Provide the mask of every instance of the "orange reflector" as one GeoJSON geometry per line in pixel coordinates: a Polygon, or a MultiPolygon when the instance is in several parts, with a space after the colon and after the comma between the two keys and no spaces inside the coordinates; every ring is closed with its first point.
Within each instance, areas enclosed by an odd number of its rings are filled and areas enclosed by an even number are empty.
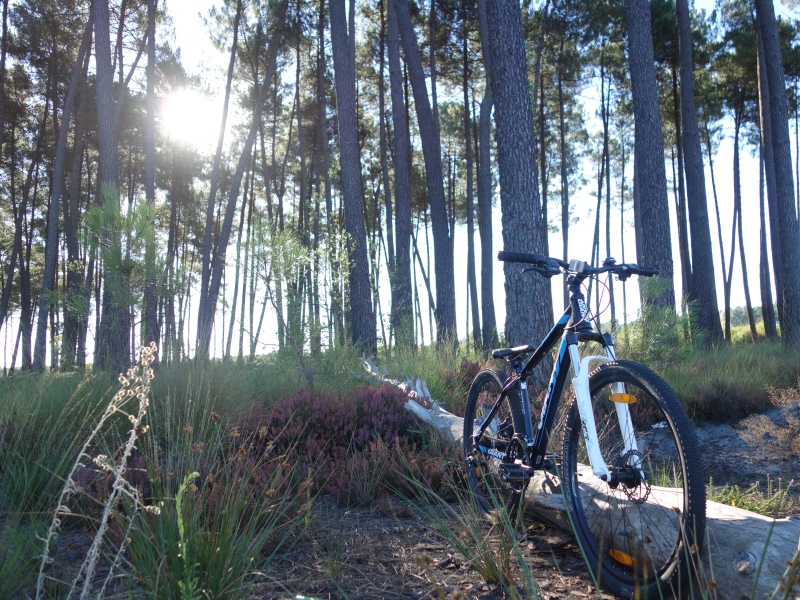
{"type": "Polygon", "coordinates": [[[634,566],[635,561],[632,556],[618,550],[612,549],[608,551],[612,558],[621,564],[630,567],[634,566]]]}
{"type": "Polygon", "coordinates": [[[632,404],[637,402],[637,398],[632,395],[625,393],[614,393],[610,394],[610,401],[617,403],[632,404]]]}

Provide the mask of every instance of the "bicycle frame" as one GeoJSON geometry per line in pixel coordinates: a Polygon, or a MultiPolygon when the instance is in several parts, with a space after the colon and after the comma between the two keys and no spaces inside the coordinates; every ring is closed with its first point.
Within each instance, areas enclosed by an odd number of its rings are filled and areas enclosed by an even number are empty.
{"type": "MultiPolygon", "coordinates": [[[[509,362],[514,372],[507,380],[502,391],[494,405],[474,436],[474,444],[485,453],[496,455],[480,445],[481,438],[513,388],[519,388],[521,414],[517,411],[512,410],[515,431],[520,435],[524,432],[520,440],[527,454],[528,464],[535,469],[544,468],[547,447],[570,366],[574,369],[573,382],[585,441],[593,474],[603,480],[612,483],[614,478],[601,456],[589,385],[589,374],[591,362],[607,363],[616,360],[611,334],[595,332],[588,320],[588,310],[580,288],[581,278],[573,275],[568,281],[570,292],[570,304],[538,347],[534,351],[530,346],[513,349],[518,351],[509,362]],[[534,430],[526,379],[560,340],[559,347],[536,431],[534,430]],[[605,356],[596,355],[580,358],[578,347],[579,341],[591,341],[603,345],[605,356]],[[519,360],[519,356],[532,350],[534,354],[525,362],[519,360]],[[573,314],[580,314],[581,318],[572,326],[567,326],[573,314]]],[[[620,424],[625,454],[636,450],[635,437],[628,404],[621,402],[614,402],[620,424]]],[[[640,459],[636,453],[630,453],[630,466],[641,469],[640,459]]],[[[613,393],[625,394],[624,384],[614,384],[613,393]]]]}

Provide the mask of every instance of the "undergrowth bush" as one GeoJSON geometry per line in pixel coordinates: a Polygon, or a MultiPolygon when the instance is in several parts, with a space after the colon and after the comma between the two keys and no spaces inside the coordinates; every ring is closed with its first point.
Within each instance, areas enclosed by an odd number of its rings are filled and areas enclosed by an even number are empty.
{"type": "Polygon", "coordinates": [[[693,419],[724,422],[736,421],[756,413],[762,413],[777,405],[800,399],[800,390],[792,389],[800,376],[800,351],[786,349],[782,344],[764,341],[760,343],[726,346],[692,354],[685,361],[663,365],[659,372],[674,389],[693,419]]]}
{"type": "Polygon", "coordinates": [[[403,391],[387,384],[380,387],[361,385],[345,393],[322,392],[305,389],[245,417],[232,442],[237,451],[246,456],[275,456],[290,455],[302,469],[314,471],[317,489],[328,491],[342,504],[366,504],[379,497],[390,483],[398,481],[396,455],[403,454],[415,467],[415,473],[437,486],[441,481],[439,475],[444,468],[443,461],[425,453],[423,445],[425,438],[413,416],[403,407],[407,399],[403,391]]]}

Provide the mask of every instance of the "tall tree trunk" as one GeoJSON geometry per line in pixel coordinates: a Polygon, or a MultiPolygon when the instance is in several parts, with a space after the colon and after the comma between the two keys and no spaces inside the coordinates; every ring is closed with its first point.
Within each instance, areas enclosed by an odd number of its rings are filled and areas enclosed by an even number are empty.
{"type": "Polygon", "coordinates": [[[403,347],[413,347],[415,341],[411,273],[412,265],[411,246],[412,224],[411,195],[411,152],[408,123],[400,61],[400,42],[395,5],[393,0],[389,0],[387,17],[388,33],[387,44],[391,95],[394,150],[394,185],[396,216],[396,250],[395,283],[393,287],[393,307],[392,312],[393,326],[398,346],[403,347]]]}
{"type": "MultiPolygon", "coordinates": [[[[19,271],[21,276],[21,265],[17,267],[17,261],[22,262],[23,215],[25,208],[18,205],[16,192],[17,188],[15,184],[17,167],[16,120],[12,119],[10,125],[10,160],[9,193],[14,223],[14,235],[11,254],[0,300],[0,328],[5,323],[8,311],[13,284],[15,276],[19,271]]],[[[13,370],[16,360],[16,349],[11,364],[13,370]]]]}
{"type": "Polygon", "coordinates": [[[773,342],[778,342],[778,337],[772,293],[772,279],[770,275],[769,254],[767,247],[767,226],[765,212],[765,196],[764,192],[765,178],[763,143],[759,145],[760,152],[759,161],[760,165],[759,190],[760,220],[760,282],[762,314],[766,337],[773,342]]]}
{"type": "MultiPolygon", "coordinates": [[[[721,272],[723,279],[723,288],[727,289],[729,284],[727,278],[726,264],[724,251],[719,204],[715,179],[713,159],[712,140],[708,127],[708,123],[705,121],[704,126],[709,163],[709,170],[711,177],[717,228],[720,252],[721,272]]],[[[728,319],[724,329],[724,338],[729,344],[731,341],[731,333],[728,319]]],[[[730,305],[729,298],[726,294],[724,310],[726,314],[730,314],[730,305]]]]}
{"type": "MultiPolygon", "coordinates": [[[[156,46],[155,41],[157,0],[147,0],[148,27],[147,36],[147,112],[145,157],[146,163],[145,182],[146,202],[151,208],[155,206],[155,119],[156,103],[155,90],[156,46]]],[[[147,345],[155,341],[160,347],[160,331],[158,317],[158,302],[156,292],[156,245],[155,232],[148,232],[146,242],[144,311],[142,327],[142,344],[147,345]]],[[[155,228],[155,223],[150,224],[155,228]]]]}
{"type": "Polygon", "coordinates": [[[675,305],[671,243],[665,167],[664,163],[662,125],[655,71],[650,9],[647,0],[626,0],[630,71],[635,125],[634,178],[634,190],[637,231],[638,263],[644,266],[655,268],[666,282],[665,290],[656,298],[642,298],[658,306],[674,309],[675,305]]]}
{"type": "MultiPolygon", "coordinates": [[[[301,58],[300,37],[298,37],[296,49],[296,58],[297,62],[295,91],[296,95],[298,135],[298,149],[300,164],[299,207],[299,213],[301,221],[300,235],[302,243],[306,250],[307,255],[311,255],[310,226],[310,202],[307,191],[308,186],[305,141],[305,137],[303,128],[300,90],[301,86],[301,58]]],[[[309,336],[317,329],[317,325],[313,320],[312,285],[311,264],[307,263],[301,270],[300,278],[304,279],[303,290],[306,297],[300,299],[301,304],[305,304],[304,300],[308,302],[308,326],[309,336]]],[[[300,334],[303,337],[302,330],[300,334]]]]}
{"type": "MultiPolygon", "coordinates": [[[[82,259],[79,240],[79,198],[81,191],[82,159],[84,142],[84,124],[85,116],[79,99],[73,140],[71,174],[68,196],[64,197],[64,229],[67,253],[66,295],[67,307],[64,312],[64,332],[62,349],[63,367],[67,369],[85,365],[85,356],[78,353],[78,341],[81,336],[82,323],[88,318],[87,310],[79,308],[81,299],[86,298],[85,307],[89,304],[84,287],[85,263],[82,259]]],[[[86,80],[90,53],[86,52],[82,76],[82,90],[86,89],[84,85],[86,80]]]]}
{"type": "Polygon", "coordinates": [[[771,250],[774,274],[776,296],[778,300],[777,305],[777,320],[782,324],[785,317],[783,313],[784,306],[780,300],[784,293],[781,245],[781,228],[776,225],[779,219],[775,165],[773,154],[771,110],[770,94],[766,79],[766,70],[764,62],[764,55],[761,36],[759,34],[757,52],[758,56],[759,96],[759,111],[761,138],[762,159],[765,174],[767,194],[767,208],[769,217],[771,250]]]}
{"type": "Polygon", "coordinates": [[[498,345],[497,329],[493,293],[493,274],[492,205],[492,184],[490,142],[491,111],[493,102],[491,80],[491,60],[488,37],[488,26],[486,12],[486,0],[478,0],[479,29],[486,81],[484,96],[481,101],[479,123],[478,196],[479,231],[481,243],[481,296],[483,347],[485,351],[498,345]]]}
{"type": "Polygon", "coordinates": [[[370,355],[374,354],[377,348],[375,321],[371,298],[365,226],[364,222],[361,167],[358,139],[355,88],[355,62],[348,59],[349,40],[343,0],[330,0],[332,51],[333,57],[341,158],[341,167],[345,229],[349,237],[349,270],[351,341],[370,355]]]}
{"type": "Polygon", "coordinates": [[[737,211],[737,220],[741,267],[742,267],[743,286],[744,290],[747,316],[750,328],[752,342],[756,343],[759,339],[750,295],[749,284],[744,246],[744,242],[742,218],[741,196],[740,192],[735,192],[735,197],[738,204],[737,211]]]}
{"type": "MultiPolygon", "coordinates": [[[[610,157],[610,150],[608,144],[606,144],[605,161],[606,165],[605,170],[607,174],[606,179],[606,257],[611,257],[611,181],[612,175],[610,157]]],[[[607,284],[609,295],[610,317],[610,324],[613,332],[617,330],[617,324],[614,285],[613,278],[609,276],[607,284]]],[[[604,136],[608,137],[609,124],[610,120],[611,82],[609,82],[609,86],[606,104],[604,126],[604,136]]]]}
{"type": "Polygon", "coordinates": [[[694,94],[692,39],[688,0],[676,0],[679,35],[681,85],[681,111],[683,130],[683,146],[686,171],[688,205],[691,228],[692,270],[692,294],[699,303],[698,327],[708,334],[707,343],[717,345],[723,341],[717,300],[710,229],[706,193],[703,159],[694,94]]]}
{"type": "MultiPolygon", "coordinates": [[[[473,344],[476,349],[481,345],[480,322],[475,264],[474,233],[473,165],[472,142],[472,122],[469,98],[469,87],[468,83],[470,74],[469,65],[467,24],[465,16],[463,36],[463,77],[462,82],[464,102],[464,125],[467,180],[466,184],[467,238],[468,251],[467,262],[467,271],[468,285],[470,289],[469,300],[472,310],[472,326],[473,344]]],[[[466,8],[464,0],[462,0],[462,9],[466,14],[466,8]]]]}
{"type": "Polygon", "coordinates": [[[427,93],[419,50],[409,11],[408,0],[392,0],[395,6],[401,40],[409,72],[416,110],[425,164],[426,182],[430,202],[435,258],[437,343],[442,343],[446,341],[455,343],[457,334],[455,301],[454,260],[450,238],[452,232],[448,232],[448,220],[443,182],[444,181],[441,160],[441,146],[438,128],[427,93]]]}
{"type": "Polygon", "coordinates": [[[437,87],[436,47],[436,31],[437,23],[436,0],[430,0],[430,6],[428,23],[429,27],[429,66],[430,74],[431,102],[433,114],[433,120],[436,127],[437,137],[440,137],[440,124],[438,104],[437,87]]]}
{"type": "MultiPolygon", "coordinates": [[[[5,121],[5,87],[6,65],[8,42],[8,12],[9,0],[3,0],[2,17],[2,31],[0,39],[0,131],[4,131],[5,121]]],[[[0,144],[0,159],[2,156],[2,144],[0,144]]],[[[0,321],[0,327],[2,327],[2,321],[0,321]]]]}
{"type": "Polygon", "coordinates": [[[734,115],[734,142],[733,165],[734,191],[734,206],[732,222],[730,255],[727,273],[723,274],[724,288],[724,303],[725,307],[724,318],[724,328],[726,340],[731,341],[731,309],[730,302],[732,285],[733,265],[735,258],[736,236],[738,217],[741,209],[740,162],[740,137],[744,104],[741,104],[734,115]]]}
{"type": "MultiPolygon", "coordinates": [[[[492,90],[496,99],[495,116],[501,191],[503,241],[505,250],[536,253],[543,249],[545,233],[541,218],[532,112],[528,92],[525,50],[519,3],[512,0],[495,0],[487,3],[488,26],[492,68],[492,90]]],[[[518,267],[506,262],[504,268],[506,300],[506,340],[510,345],[527,344],[544,337],[552,323],[552,302],[549,282],[540,277],[523,276],[518,267]]],[[[545,384],[544,372],[536,375],[536,385],[545,384]]]]}
{"type": "Polygon", "coordinates": [[[64,163],[66,155],[68,133],[75,101],[78,91],[85,56],[89,50],[92,34],[92,18],[91,13],[86,26],[73,68],[70,82],[62,112],[55,152],[55,159],[47,223],[45,251],[45,266],[42,281],[42,287],[39,298],[38,320],[34,347],[32,369],[36,372],[43,372],[45,363],[47,322],[54,288],[58,255],[58,231],[59,211],[64,183],[64,163]]]}
{"type": "Polygon", "coordinates": [[[677,180],[675,176],[675,170],[676,162],[673,155],[673,182],[674,180],[676,218],[678,228],[679,254],[681,262],[681,279],[683,296],[692,300],[692,269],[689,236],[689,225],[687,215],[683,143],[680,110],[679,94],[677,78],[677,73],[673,67],[672,72],[673,110],[675,129],[675,146],[677,157],[677,180]]]}
{"type": "Polygon", "coordinates": [[[222,276],[225,266],[225,258],[235,209],[245,169],[249,163],[252,150],[270,88],[269,84],[275,71],[278,49],[281,43],[287,8],[289,0],[282,0],[275,19],[275,28],[269,46],[266,70],[258,97],[254,106],[252,119],[231,184],[216,252],[211,271],[207,293],[200,295],[200,307],[198,311],[197,357],[203,359],[208,357],[213,324],[222,276]]]}
{"type": "MultiPolygon", "coordinates": [[[[113,75],[111,59],[108,0],[93,0],[95,39],[95,53],[99,149],[100,154],[99,161],[98,184],[103,205],[111,204],[110,213],[118,210],[120,188],[118,170],[116,131],[114,125],[113,75]]],[[[123,276],[120,271],[121,251],[121,241],[110,231],[110,225],[106,219],[103,228],[103,242],[106,246],[103,284],[102,311],[95,363],[102,370],[107,370],[114,374],[124,371],[130,363],[128,340],[130,328],[130,317],[123,291],[123,276]]]]}
{"type": "Polygon", "coordinates": [[[387,267],[392,293],[392,314],[394,310],[397,283],[395,269],[395,250],[393,226],[393,207],[388,164],[387,129],[385,107],[385,79],[386,25],[384,11],[384,0],[380,0],[379,4],[380,18],[379,47],[379,76],[378,80],[379,104],[380,155],[385,214],[387,261],[387,267]]]}
{"type": "MultiPolygon", "coordinates": [[[[320,161],[324,186],[326,235],[330,244],[332,240],[333,227],[335,222],[332,201],[332,195],[330,177],[330,156],[327,132],[327,120],[325,82],[326,62],[324,31],[325,14],[324,5],[324,0],[320,0],[318,27],[317,103],[318,107],[318,130],[320,161]]],[[[334,331],[334,325],[340,321],[340,316],[342,312],[341,299],[332,285],[331,296],[331,307],[328,321],[329,335],[329,345],[333,346],[337,340],[334,331]]],[[[332,261],[330,266],[332,271],[336,268],[335,261],[332,261]]]]}
{"type": "MultiPolygon", "coordinates": [[[[235,327],[240,277],[242,280],[242,306],[240,314],[239,359],[241,361],[243,357],[243,333],[242,328],[244,321],[244,303],[245,297],[244,288],[246,284],[246,271],[244,277],[241,276],[242,264],[241,258],[242,250],[242,241],[248,197],[246,191],[243,195],[242,206],[237,235],[236,254],[234,272],[233,296],[231,303],[231,311],[228,328],[228,332],[224,355],[224,359],[231,360],[231,352],[232,340],[235,327]]],[[[245,190],[248,188],[247,184],[250,176],[254,176],[253,172],[249,171],[246,177],[245,190]]],[[[247,257],[245,260],[245,272],[247,268],[247,257]]]]}
{"type": "MultiPolygon", "coordinates": [[[[767,87],[761,89],[762,95],[768,88],[770,103],[769,117],[772,125],[773,158],[775,166],[775,175],[778,228],[780,232],[781,266],[783,273],[783,292],[777,302],[784,308],[781,320],[781,335],[786,346],[793,348],[800,347],[800,280],[793,272],[793,268],[800,263],[800,234],[794,203],[794,188],[788,127],[788,109],[779,35],[772,2],[765,0],[755,0],[759,39],[759,46],[763,51],[767,87]]],[[[776,223],[772,222],[773,230],[776,223]]]]}
{"type": "MultiPolygon", "coordinates": [[[[213,245],[212,236],[214,229],[214,213],[216,209],[216,198],[219,182],[219,173],[225,134],[232,82],[238,45],[238,32],[242,9],[242,0],[237,0],[237,4],[233,27],[233,37],[227,75],[221,120],[212,169],[208,204],[206,208],[206,220],[204,234],[202,256],[200,298],[200,321],[208,320],[207,313],[209,283],[211,278],[213,245]]],[[[210,337],[211,331],[207,332],[198,327],[198,339],[210,337]]],[[[207,344],[203,345],[201,357],[207,356],[207,344]]]]}
{"type": "MultiPolygon", "coordinates": [[[[559,106],[559,138],[561,161],[560,169],[561,187],[561,221],[562,255],[563,260],[569,261],[569,199],[568,178],[566,164],[566,121],[564,113],[563,82],[560,67],[557,74],[557,86],[559,106]]],[[[563,301],[565,307],[569,304],[569,292],[564,281],[563,286],[563,301]]],[[[602,65],[601,67],[601,90],[604,83],[602,65]]],[[[563,54],[563,38],[561,44],[561,54],[563,54]]],[[[540,134],[544,140],[544,131],[542,130],[540,134]]]]}

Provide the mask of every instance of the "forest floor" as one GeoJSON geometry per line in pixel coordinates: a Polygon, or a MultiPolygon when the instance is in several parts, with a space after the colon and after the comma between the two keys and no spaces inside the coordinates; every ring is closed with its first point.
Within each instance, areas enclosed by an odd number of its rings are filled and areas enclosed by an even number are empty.
{"type": "MultiPolygon", "coordinates": [[[[495,584],[487,583],[475,568],[442,536],[440,527],[426,514],[404,500],[388,498],[369,507],[338,508],[330,497],[321,497],[315,506],[308,526],[269,574],[271,582],[259,587],[254,597],[275,599],[296,596],[345,599],[400,598],[430,599],[445,598],[473,598],[483,600],[509,598],[508,591],[495,584]]],[[[771,483],[774,489],[800,476],[800,400],[759,415],[753,415],[734,424],[702,424],[696,428],[703,453],[707,479],[712,478],[714,487],[738,485],[743,491],[757,482],[765,495],[771,483]]],[[[547,524],[526,519],[526,529],[518,533],[518,539],[542,598],[615,598],[597,590],[571,534],[547,524]]],[[[794,480],[782,514],[800,514],[800,481],[794,480]]],[[[440,514],[440,519],[454,529],[459,525],[451,515],[440,514]]],[[[522,588],[516,588],[520,598],[526,595],[522,588]]],[[[520,582],[522,574],[517,571],[515,579],[520,582]]]]}
{"type": "MultiPolygon", "coordinates": [[[[447,509],[440,507],[434,519],[429,511],[398,497],[384,497],[365,507],[338,507],[331,495],[323,494],[316,499],[305,523],[273,561],[257,586],[242,597],[270,599],[459,599],[494,600],[512,597],[509,587],[487,582],[471,562],[473,557],[462,556],[442,532],[443,527],[458,533],[460,508],[456,502],[447,509]]],[[[714,488],[736,485],[745,490],[758,481],[762,493],[794,480],[781,516],[800,514],[800,401],[794,401],[760,415],[753,415],[734,424],[701,424],[696,427],[704,458],[706,479],[712,478],[714,488]]],[[[597,590],[571,533],[526,517],[524,528],[516,532],[517,541],[542,599],[575,598],[614,599],[613,595],[597,590]]],[[[80,563],[91,538],[77,529],[62,536],[61,568],[67,571],[80,563]]],[[[517,565],[512,573],[517,598],[530,596],[522,584],[526,576],[517,565]]],[[[490,526],[484,522],[486,535],[493,535],[490,526]]]]}
{"type": "MultiPolygon", "coordinates": [[[[487,583],[477,570],[441,535],[439,527],[428,516],[404,500],[388,499],[371,507],[344,509],[336,506],[329,497],[324,497],[315,506],[309,526],[268,575],[273,582],[259,587],[253,597],[271,599],[301,596],[325,599],[404,599],[473,598],[483,600],[509,598],[508,591],[496,584],[487,583]]],[[[597,593],[585,564],[571,534],[541,523],[526,521],[525,532],[519,531],[517,537],[542,598],[593,598],[614,599],[612,595],[597,593]]],[[[456,520],[440,513],[441,520],[454,528],[458,527],[456,520]]],[[[521,599],[527,596],[523,587],[519,585],[515,590],[521,599]]],[[[514,575],[518,581],[524,577],[517,569],[514,575]]]]}

